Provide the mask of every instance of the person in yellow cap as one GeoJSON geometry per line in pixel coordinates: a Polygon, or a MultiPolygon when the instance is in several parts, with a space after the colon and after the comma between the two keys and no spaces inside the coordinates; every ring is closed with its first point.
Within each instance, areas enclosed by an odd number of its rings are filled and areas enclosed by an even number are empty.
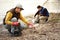
{"type": "MultiPolygon", "coordinates": [[[[22,10],[25,10],[21,7],[23,6],[19,4],[17,4],[15,8],[13,8],[8,11],[7,12],[5,17],[4,20],[5,27],[7,28],[10,33],[11,33],[11,25],[14,26],[20,25],[19,24],[18,19],[21,20],[28,25],[28,26],[33,25],[33,24],[26,20],[21,13],[22,10]]],[[[23,23],[22,26],[24,26],[23,23]]],[[[21,22],[19,23],[21,24],[21,22]]],[[[21,27],[21,25],[19,26],[21,27]]],[[[13,31],[12,30],[12,32],[13,32],[13,31]]]]}

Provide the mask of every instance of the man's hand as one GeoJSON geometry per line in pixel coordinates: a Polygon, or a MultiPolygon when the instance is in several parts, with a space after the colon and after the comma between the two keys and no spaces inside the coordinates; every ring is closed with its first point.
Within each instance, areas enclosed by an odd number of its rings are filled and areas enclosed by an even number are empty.
{"type": "Polygon", "coordinates": [[[34,27],[33,23],[28,23],[29,28],[34,28],[34,27]]]}
{"type": "Polygon", "coordinates": [[[13,27],[14,26],[18,26],[19,24],[19,22],[12,22],[13,27]]]}

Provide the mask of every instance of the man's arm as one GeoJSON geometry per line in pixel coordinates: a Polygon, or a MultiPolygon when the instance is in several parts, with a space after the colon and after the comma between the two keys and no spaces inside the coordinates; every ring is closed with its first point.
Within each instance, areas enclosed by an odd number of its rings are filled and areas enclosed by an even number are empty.
{"type": "Polygon", "coordinates": [[[8,24],[12,24],[12,22],[10,21],[12,17],[12,13],[10,12],[8,12],[5,19],[5,23],[8,24]]]}
{"type": "Polygon", "coordinates": [[[34,16],[34,17],[39,14],[39,11],[37,11],[35,15],[34,16]]]}
{"type": "Polygon", "coordinates": [[[37,13],[34,15],[34,18],[37,14],[37,13]]]}
{"type": "Polygon", "coordinates": [[[20,19],[27,24],[28,24],[28,22],[24,16],[23,18],[23,16],[20,12],[20,19]]]}
{"type": "Polygon", "coordinates": [[[32,28],[33,27],[33,23],[29,22],[25,19],[26,18],[21,15],[23,14],[20,14],[20,19],[24,22],[30,27],[28,28],[32,28]]]}

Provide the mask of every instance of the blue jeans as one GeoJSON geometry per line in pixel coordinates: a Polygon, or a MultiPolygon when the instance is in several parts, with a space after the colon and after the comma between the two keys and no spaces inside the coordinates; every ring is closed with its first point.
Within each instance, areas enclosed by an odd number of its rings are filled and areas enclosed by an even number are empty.
{"type": "MultiPolygon", "coordinates": [[[[27,28],[27,26],[23,21],[19,20],[20,25],[19,28],[22,29],[27,28]]],[[[11,32],[14,32],[14,27],[11,25],[6,24],[6,25],[3,26],[7,29],[11,29],[10,28],[12,29],[11,32]]],[[[11,19],[11,22],[15,22],[18,21],[15,17],[11,19]]]]}

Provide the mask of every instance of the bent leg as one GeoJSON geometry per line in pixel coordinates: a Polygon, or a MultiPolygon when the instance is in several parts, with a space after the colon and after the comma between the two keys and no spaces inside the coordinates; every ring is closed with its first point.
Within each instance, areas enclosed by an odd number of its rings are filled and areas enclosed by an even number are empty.
{"type": "Polygon", "coordinates": [[[39,23],[40,19],[38,18],[41,16],[37,15],[37,17],[35,19],[35,23],[39,23]]]}
{"type": "Polygon", "coordinates": [[[26,24],[21,20],[19,20],[21,30],[22,29],[29,27],[26,25],[28,24],[26,24]]]}

